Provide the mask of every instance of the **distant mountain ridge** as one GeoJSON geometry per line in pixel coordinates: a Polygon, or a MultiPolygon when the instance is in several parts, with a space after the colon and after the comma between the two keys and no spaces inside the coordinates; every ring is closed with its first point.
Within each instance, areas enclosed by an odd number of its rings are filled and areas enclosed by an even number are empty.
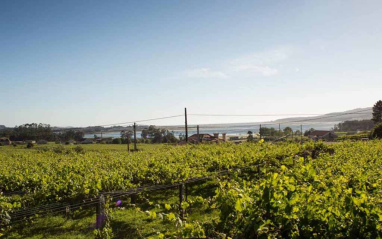
{"type": "Polygon", "coordinates": [[[327,123],[332,122],[338,122],[354,120],[368,120],[372,118],[372,107],[367,107],[365,108],[359,108],[351,110],[340,112],[335,112],[317,116],[309,117],[300,117],[284,118],[273,121],[271,122],[277,123],[295,121],[299,121],[306,122],[304,121],[315,122],[323,122],[327,123]]]}

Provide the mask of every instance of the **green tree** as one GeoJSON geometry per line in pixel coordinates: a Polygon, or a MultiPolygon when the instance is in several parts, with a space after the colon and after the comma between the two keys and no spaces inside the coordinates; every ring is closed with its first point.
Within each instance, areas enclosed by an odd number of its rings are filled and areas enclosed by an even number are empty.
{"type": "Polygon", "coordinates": [[[51,128],[49,124],[42,124],[33,123],[29,124],[26,124],[18,126],[15,127],[12,131],[10,135],[11,140],[42,140],[40,139],[47,140],[53,140],[54,136],[54,135],[51,128]]]}
{"type": "Polygon", "coordinates": [[[293,132],[292,129],[293,128],[287,127],[283,129],[283,132],[287,135],[291,134],[293,132]]]}
{"type": "Polygon", "coordinates": [[[380,124],[376,125],[371,134],[372,138],[375,138],[382,139],[382,123],[378,123],[380,124]]]}
{"type": "Polygon", "coordinates": [[[308,130],[307,129],[304,133],[304,136],[308,136],[311,132],[316,131],[314,130],[316,129],[312,128],[308,130]]]}
{"type": "Polygon", "coordinates": [[[382,122],[382,101],[380,100],[378,101],[377,101],[373,107],[373,116],[372,120],[377,124],[381,122],[382,122]]]}
{"type": "Polygon", "coordinates": [[[143,129],[141,135],[143,139],[151,139],[151,142],[154,143],[175,143],[179,140],[175,137],[174,132],[170,132],[169,130],[165,129],[158,128],[153,125],[150,125],[149,128],[147,128],[143,129]]]}
{"type": "Polygon", "coordinates": [[[262,136],[273,136],[277,133],[276,132],[275,128],[271,127],[272,128],[265,127],[261,127],[260,132],[262,136]]]}
{"type": "Polygon", "coordinates": [[[253,142],[254,141],[253,132],[252,131],[248,131],[247,134],[248,134],[247,141],[249,142],[253,142]]]}
{"type": "Polygon", "coordinates": [[[127,145],[127,150],[130,151],[130,144],[132,143],[132,139],[131,138],[133,134],[133,132],[129,130],[127,131],[121,131],[120,133],[122,141],[122,143],[126,143],[127,145]]]}

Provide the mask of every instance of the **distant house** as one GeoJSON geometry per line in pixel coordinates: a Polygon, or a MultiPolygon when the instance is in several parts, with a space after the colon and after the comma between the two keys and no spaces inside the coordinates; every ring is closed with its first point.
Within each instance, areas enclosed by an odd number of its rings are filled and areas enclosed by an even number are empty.
{"type": "Polygon", "coordinates": [[[329,141],[333,140],[338,137],[333,131],[316,130],[309,133],[308,137],[314,140],[325,140],[329,141]]]}
{"type": "Polygon", "coordinates": [[[76,141],[71,139],[67,141],[66,142],[65,144],[69,145],[73,145],[77,142],[76,141]]]}
{"type": "MultiPolygon", "coordinates": [[[[199,142],[207,141],[211,141],[214,137],[212,135],[208,134],[199,134],[199,138],[200,140],[199,142]]],[[[198,141],[198,134],[194,134],[189,137],[188,138],[188,142],[191,143],[197,143],[198,141]]]]}
{"type": "Polygon", "coordinates": [[[94,139],[90,138],[86,138],[85,140],[81,141],[81,144],[93,144],[94,143],[94,139]]]}
{"type": "Polygon", "coordinates": [[[36,141],[34,140],[25,140],[25,143],[29,143],[36,144],[36,141]]]}
{"type": "Polygon", "coordinates": [[[114,138],[112,137],[105,137],[101,138],[97,138],[96,141],[98,143],[112,143],[112,142],[114,138]]]}
{"type": "Polygon", "coordinates": [[[48,144],[48,141],[44,140],[38,140],[37,143],[37,144],[41,145],[39,144],[48,144]]]}
{"type": "Polygon", "coordinates": [[[5,145],[11,145],[12,142],[11,142],[9,138],[5,137],[0,137],[0,144],[5,145]]]}
{"type": "MultiPolygon", "coordinates": [[[[221,140],[219,137],[219,133],[214,133],[214,135],[208,134],[204,133],[206,134],[199,134],[199,142],[218,142],[222,141],[225,142],[226,140],[226,133],[222,133],[223,137],[221,140]]],[[[188,142],[191,143],[197,143],[198,141],[198,134],[194,134],[189,137],[188,138],[188,142]]]]}

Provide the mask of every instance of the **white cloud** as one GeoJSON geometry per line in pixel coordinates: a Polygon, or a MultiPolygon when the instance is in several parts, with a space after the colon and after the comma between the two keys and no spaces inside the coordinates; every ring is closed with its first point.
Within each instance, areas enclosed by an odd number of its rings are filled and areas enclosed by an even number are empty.
{"type": "Polygon", "coordinates": [[[274,49],[262,52],[255,53],[232,60],[229,65],[232,71],[239,73],[240,72],[252,74],[260,74],[264,76],[271,76],[276,75],[280,72],[277,68],[277,64],[286,60],[287,60],[292,52],[292,49],[289,47],[280,47],[274,49]]]}
{"type": "Polygon", "coordinates": [[[185,71],[185,76],[189,78],[227,78],[228,76],[224,73],[220,71],[214,71],[208,68],[199,68],[197,69],[196,69],[185,71]]]}
{"type": "Polygon", "coordinates": [[[234,71],[238,72],[242,72],[244,71],[250,73],[258,73],[264,76],[270,76],[278,74],[279,72],[277,69],[269,67],[270,66],[253,65],[247,64],[249,65],[242,65],[234,66],[234,71]]]}
{"type": "MultiPolygon", "coordinates": [[[[182,75],[188,78],[211,78],[220,79],[232,77],[250,77],[258,75],[266,77],[273,76],[279,74],[281,71],[277,68],[281,68],[280,63],[288,60],[293,51],[291,47],[278,47],[273,49],[261,52],[250,54],[234,59],[228,61],[224,64],[220,66],[221,70],[211,70],[210,68],[206,67],[189,70],[182,73],[182,75]]],[[[300,71],[297,67],[296,72],[300,71]]]]}
{"type": "Polygon", "coordinates": [[[235,59],[231,61],[231,64],[236,65],[244,64],[263,65],[267,65],[274,64],[287,60],[292,51],[293,50],[289,47],[280,47],[270,50],[251,54],[235,59]]]}

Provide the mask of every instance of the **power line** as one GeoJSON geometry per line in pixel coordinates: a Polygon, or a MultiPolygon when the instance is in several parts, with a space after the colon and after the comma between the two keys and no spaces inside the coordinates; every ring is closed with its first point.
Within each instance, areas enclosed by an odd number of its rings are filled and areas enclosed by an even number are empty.
{"type": "MultiPolygon", "coordinates": [[[[153,118],[149,119],[139,120],[128,122],[118,123],[103,125],[98,125],[98,128],[99,127],[103,127],[117,125],[131,124],[141,122],[146,122],[150,121],[166,119],[179,117],[183,117],[183,115],[176,115],[172,116],[169,116],[157,118],[153,118]]],[[[97,126],[93,126],[93,127],[97,127],[97,126]]]]}
{"type": "Polygon", "coordinates": [[[235,114],[187,114],[189,115],[196,116],[200,116],[217,117],[253,117],[278,116],[311,116],[322,115],[320,114],[251,114],[247,115],[235,114]]]}
{"type": "Polygon", "coordinates": [[[179,117],[183,117],[183,115],[172,115],[174,116],[169,116],[156,118],[146,119],[133,121],[127,122],[116,123],[101,125],[90,126],[84,127],[73,127],[65,129],[60,130],[58,131],[63,131],[73,129],[79,129],[95,127],[100,127],[117,126],[122,125],[131,124],[139,122],[146,122],[150,121],[166,119],[179,117]]]}

